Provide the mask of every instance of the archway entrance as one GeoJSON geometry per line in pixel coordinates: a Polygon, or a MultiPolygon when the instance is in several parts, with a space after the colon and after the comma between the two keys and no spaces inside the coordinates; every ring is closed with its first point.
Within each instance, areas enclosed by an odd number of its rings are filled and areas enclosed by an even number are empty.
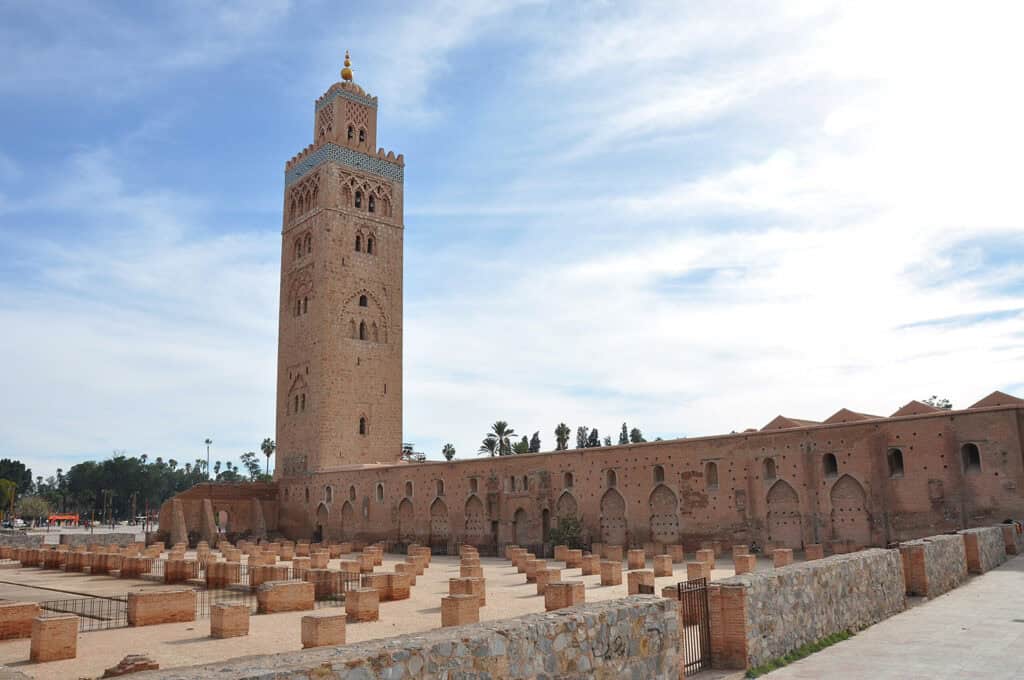
{"type": "Polygon", "coordinates": [[[870,521],[867,509],[866,494],[860,483],[850,475],[843,475],[833,486],[830,493],[832,534],[835,539],[852,541],[855,548],[865,547],[871,545],[871,534],[870,521]]]}
{"type": "Polygon", "coordinates": [[[465,533],[467,541],[471,544],[476,545],[482,542],[486,533],[485,522],[486,521],[483,504],[477,496],[473,495],[467,500],[464,511],[465,527],[465,533]]]}
{"type": "Polygon", "coordinates": [[[354,509],[351,502],[347,501],[342,505],[341,518],[341,532],[343,537],[348,540],[355,538],[356,519],[354,509]]]}
{"type": "Polygon", "coordinates": [[[556,515],[558,519],[569,518],[574,518],[578,516],[578,504],[575,498],[569,491],[565,491],[559,498],[556,505],[556,515]]]}
{"type": "Polygon", "coordinates": [[[449,537],[449,533],[448,512],[446,504],[438,497],[432,504],[430,508],[430,545],[436,554],[447,554],[447,549],[449,537]]]}
{"type": "Polygon", "coordinates": [[[650,519],[649,528],[652,542],[667,544],[676,544],[679,539],[679,527],[678,504],[676,494],[663,484],[659,484],[651,494],[649,499],[650,519]]]}
{"type": "Polygon", "coordinates": [[[600,525],[602,542],[607,545],[626,546],[627,537],[625,511],[625,501],[618,491],[612,488],[605,493],[600,502],[600,525]]]}
{"type": "Polygon", "coordinates": [[[329,511],[324,503],[320,503],[317,509],[316,518],[316,526],[314,534],[314,538],[317,543],[327,538],[326,534],[329,520],[329,511]]]}
{"type": "Polygon", "coordinates": [[[411,542],[414,536],[414,512],[412,503],[408,498],[404,498],[399,505],[398,520],[398,528],[399,540],[406,543],[411,542]]]}
{"type": "Polygon", "coordinates": [[[797,492],[784,480],[779,480],[769,490],[767,498],[767,507],[768,541],[775,547],[800,549],[802,545],[802,520],[797,492]]]}
{"type": "Polygon", "coordinates": [[[515,544],[521,546],[527,546],[529,543],[528,537],[527,514],[525,510],[521,508],[515,512],[513,519],[513,532],[515,544]]]}

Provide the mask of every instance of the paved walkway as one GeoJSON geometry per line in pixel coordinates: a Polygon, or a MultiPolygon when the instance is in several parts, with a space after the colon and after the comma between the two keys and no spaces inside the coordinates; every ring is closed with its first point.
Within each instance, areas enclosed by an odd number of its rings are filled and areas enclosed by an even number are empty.
{"type": "Polygon", "coordinates": [[[995,570],[971,580],[953,591],[875,625],[850,639],[765,676],[771,680],[850,679],[945,679],[984,678],[988,680],[1004,680],[1024,678],[1024,556],[1018,556],[995,570]]]}

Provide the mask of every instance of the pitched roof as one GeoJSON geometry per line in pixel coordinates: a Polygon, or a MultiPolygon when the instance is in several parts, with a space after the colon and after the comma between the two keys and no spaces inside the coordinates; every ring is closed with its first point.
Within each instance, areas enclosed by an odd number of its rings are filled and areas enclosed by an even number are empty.
{"type": "Polygon", "coordinates": [[[916,400],[909,402],[892,414],[890,417],[895,417],[913,415],[919,415],[943,411],[943,409],[926,404],[916,400]]]}
{"type": "Polygon", "coordinates": [[[780,415],[760,429],[761,431],[774,430],[779,430],[797,428],[822,424],[816,421],[791,418],[780,415]]]}
{"type": "Polygon", "coordinates": [[[856,412],[846,408],[842,408],[823,422],[827,424],[853,422],[881,418],[881,416],[867,414],[856,412]]]}
{"type": "Polygon", "coordinates": [[[980,400],[968,408],[975,408],[1010,405],[1024,405],[1024,400],[997,390],[980,400]]]}

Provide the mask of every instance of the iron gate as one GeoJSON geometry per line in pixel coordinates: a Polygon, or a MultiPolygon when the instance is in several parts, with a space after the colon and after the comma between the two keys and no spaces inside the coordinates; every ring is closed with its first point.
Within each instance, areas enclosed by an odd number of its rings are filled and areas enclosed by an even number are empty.
{"type": "Polygon", "coordinates": [[[697,672],[710,668],[711,659],[709,610],[707,581],[704,577],[681,582],[677,584],[681,624],[680,628],[681,648],[687,678],[697,672]]]}

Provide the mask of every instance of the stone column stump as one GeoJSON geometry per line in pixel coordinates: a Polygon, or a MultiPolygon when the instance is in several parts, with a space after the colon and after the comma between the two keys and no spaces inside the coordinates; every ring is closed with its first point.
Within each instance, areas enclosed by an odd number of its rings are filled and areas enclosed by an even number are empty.
{"type": "Polygon", "coordinates": [[[249,624],[250,612],[249,605],[242,603],[217,603],[210,606],[210,637],[217,639],[245,636],[249,634],[249,624]]]}
{"type": "Polygon", "coordinates": [[[773,564],[775,568],[783,567],[793,563],[793,550],[789,548],[776,548],[773,553],[773,564]]]}
{"type": "Polygon", "coordinates": [[[585,576],[590,575],[595,575],[600,573],[600,566],[601,560],[598,554],[591,554],[583,556],[581,564],[581,574],[585,576]]]}
{"type": "Polygon", "coordinates": [[[601,586],[621,585],[622,581],[622,565],[621,560],[616,561],[610,560],[605,560],[600,563],[601,586]]]}
{"type": "Polygon", "coordinates": [[[562,608],[569,607],[585,603],[585,587],[583,582],[579,581],[560,581],[553,583],[548,583],[544,593],[546,611],[551,611],[562,608]]]}
{"type": "Polygon", "coordinates": [[[358,588],[346,591],[345,608],[347,621],[351,623],[375,621],[379,619],[379,598],[378,591],[374,588],[358,588]]]}
{"type": "Polygon", "coordinates": [[[696,561],[700,562],[704,562],[708,564],[710,569],[714,570],[716,562],[716,556],[713,548],[705,548],[697,551],[696,554],[696,561]]]}
{"type": "Polygon", "coordinates": [[[647,593],[654,594],[654,581],[655,575],[652,570],[635,570],[628,572],[628,595],[635,595],[641,593],[641,586],[644,586],[647,593]]]}
{"type": "Polygon", "coordinates": [[[303,616],[301,620],[301,636],[303,649],[317,647],[346,644],[346,614],[320,612],[315,614],[303,616]]]}
{"type": "Polygon", "coordinates": [[[442,597],[441,608],[441,623],[442,627],[458,626],[475,623],[479,623],[479,613],[480,605],[476,595],[467,594],[463,595],[451,595],[442,597]]]}
{"type": "Polygon", "coordinates": [[[643,569],[646,565],[646,555],[643,549],[632,549],[628,551],[628,570],[636,570],[643,569]]]}
{"type": "Polygon", "coordinates": [[[708,562],[699,561],[697,562],[691,562],[687,563],[687,580],[691,580],[699,578],[704,578],[710,580],[711,572],[711,566],[708,562]]]}
{"type": "Polygon", "coordinates": [[[750,573],[756,571],[756,556],[748,554],[742,554],[734,556],[735,572],[736,575],[740,575],[746,573],[750,573]]]}
{"type": "Polygon", "coordinates": [[[807,544],[805,547],[805,560],[809,561],[814,560],[823,559],[824,555],[823,546],[820,544],[807,544]]]}
{"type": "Polygon", "coordinates": [[[37,663],[75,658],[77,654],[77,641],[79,625],[79,617],[69,614],[63,614],[45,617],[38,617],[33,620],[32,626],[30,650],[30,661],[37,663]]]}
{"type": "Polygon", "coordinates": [[[655,577],[668,577],[673,575],[673,561],[671,555],[664,554],[654,556],[653,561],[653,572],[655,577]]]}
{"type": "Polygon", "coordinates": [[[535,576],[536,587],[538,595],[543,595],[545,591],[546,587],[549,583],[557,582],[561,580],[561,570],[556,568],[547,567],[542,569],[537,569],[535,576]]]}

